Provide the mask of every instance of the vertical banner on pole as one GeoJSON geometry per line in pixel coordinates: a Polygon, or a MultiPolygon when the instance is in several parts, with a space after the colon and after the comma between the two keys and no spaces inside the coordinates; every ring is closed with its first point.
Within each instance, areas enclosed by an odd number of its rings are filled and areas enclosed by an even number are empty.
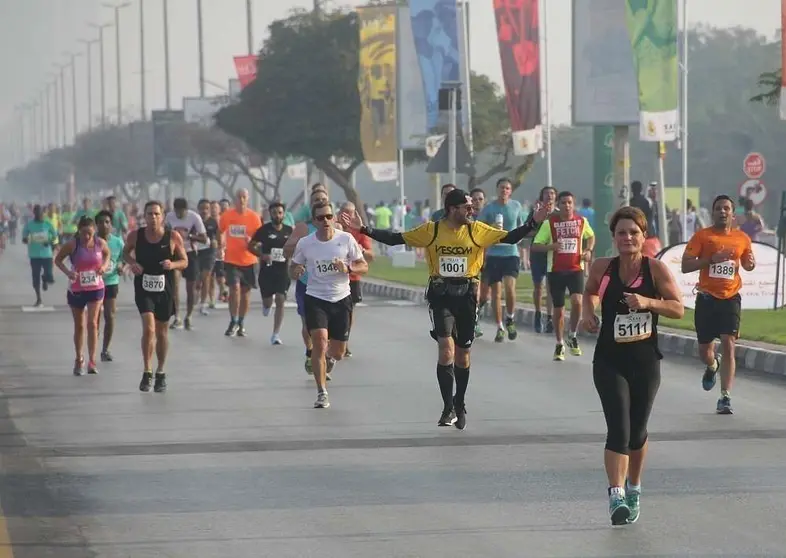
{"type": "Polygon", "coordinates": [[[626,17],[628,32],[633,52],[638,87],[640,140],[653,142],[664,141],[668,142],[676,140],[679,126],[678,109],[678,56],[677,37],[678,26],[676,0],[663,0],[644,2],[640,0],[626,0],[626,17]]]}
{"type": "Polygon", "coordinates": [[[782,39],[781,50],[781,79],[780,102],[780,116],[781,120],[786,120],[786,74],[784,74],[784,68],[786,68],[786,41],[783,40],[786,38],[786,0],[781,0],[781,21],[782,25],[781,30],[782,39]]]}
{"type": "Polygon", "coordinates": [[[494,4],[499,48],[509,117],[511,125],[514,153],[519,156],[539,153],[543,148],[543,137],[541,107],[540,74],[539,15],[539,0],[495,0],[494,4]]]}
{"type": "Polygon", "coordinates": [[[614,136],[614,128],[610,126],[593,126],[593,202],[595,207],[596,223],[596,254],[601,257],[608,257],[613,256],[612,241],[608,226],[611,216],[615,210],[614,173],[614,156],[613,152],[614,136]]]}
{"type": "Polygon", "coordinates": [[[362,150],[368,168],[374,180],[379,182],[396,180],[398,173],[396,114],[396,6],[370,6],[357,8],[359,23],[360,43],[358,87],[361,105],[361,125],[360,133],[362,150]]]}

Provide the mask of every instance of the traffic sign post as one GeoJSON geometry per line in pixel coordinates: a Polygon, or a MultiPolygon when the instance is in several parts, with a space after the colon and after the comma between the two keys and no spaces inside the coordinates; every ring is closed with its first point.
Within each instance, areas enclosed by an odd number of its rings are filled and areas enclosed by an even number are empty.
{"type": "Polygon", "coordinates": [[[739,197],[746,199],[749,199],[757,206],[761,205],[765,200],[767,196],[767,190],[765,184],[760,179],[749,179],[741,182],[739,189],[739,197]]]}
{"type": "Polygon", "coordinates": [[[766,161],[763,155],[753,151],[746,156],[743,162],[743,172],[748,179],[758,179],[762,177],[766,170],[766,161]]]}

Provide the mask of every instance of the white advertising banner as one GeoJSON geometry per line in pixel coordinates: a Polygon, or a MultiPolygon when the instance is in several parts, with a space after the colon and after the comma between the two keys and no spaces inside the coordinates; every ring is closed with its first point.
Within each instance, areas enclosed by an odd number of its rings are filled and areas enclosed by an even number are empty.
{"type": "Polygon", "coordinates": [[[573,0],[572,75],[572,109],[574,125],[637,125],[639,121],[638,85],[634,65],[633,53],[627,27],[625,2],[618,0],[573,0]]]}
{"type": "MultiPolygon", "coordinates": [[[[743,284],[741,295],[743,309],[772,309],[775,295],[777,262],[778,251],[775,247],[755,241],[752,246],[757,267],[751,272],[740,270],[743,284]]],[[[699,271],[683,275],[681,271],[681,263],[686,243],[680,243],[664,249],[657,257],[666,264],[675,278],[682,293],[684,305],[688,308],[694,308],[699,271]]],[[[778,303],[779,307],[784,307],[784,297],[783,282],[779,289],[778,303]]],[[[781,266],[780,279],[786,271],[786,259],[781,258],[781,266]]]]}
{"type": "Polygon", "coordinates": [[[198,124],[202,126],[209,127],[214,126],[214,115],[221,109],[230,104],[230,96],[226,95],[221,96],[201,98],[197,97],[187,97],[183,99],[184,119],[186,123],[198,124]]]}

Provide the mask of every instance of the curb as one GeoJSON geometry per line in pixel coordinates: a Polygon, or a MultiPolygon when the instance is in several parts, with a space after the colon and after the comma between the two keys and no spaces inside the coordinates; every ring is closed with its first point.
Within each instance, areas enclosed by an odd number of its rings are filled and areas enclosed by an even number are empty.
{"type": "MultiPolygon", "coordinates": [[[[736,348],[736,359],[738,368],[779,376],[786,377],[786,351],[776,351],[748,345],[738,344],[736,348]]],[[[421,305],[426,305],[425,287],[416,287],[370,278],[364,278],[361,283],[363,295],[411,301],[421,305]]],[[[659,331],[659,347],[663,353],[692,358],[698,358],[698,343],[694,336],[669,331],[659,331]]],[[[517,307],[516,312],[516,325],[532,327],[534,322],[534,309],[525,307],[517,307]]],[[[490,317],[490,308],[485,307],[482,317],[488,322],[490,317]]]]}

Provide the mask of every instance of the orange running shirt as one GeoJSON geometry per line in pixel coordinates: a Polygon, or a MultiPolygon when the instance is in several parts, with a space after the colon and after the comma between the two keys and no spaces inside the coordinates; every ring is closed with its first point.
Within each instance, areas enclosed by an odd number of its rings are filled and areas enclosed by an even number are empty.
{"type": "Polygon", "coordinates": [[[729,261],[716,263],[701,269],[699,276],[698,290],[719,299],[728,299],[738,294],[742,286],[742,280],[739,272],[740,266],[740,261],[744,254],[753,250],[750,237],[739,229],[732,229],[728,231],[720,231],[712,227],[700,229],[695,233],[686,246],[685,254],[703,259],[708,259],[716,253],[727,249],[733,251],[733,256],[729,261]]]}
{"type": "Polygon", "coordinates": [[[229,208],[220,217],[219,228],[221,233],[225,235],[225,263],[236,266],[245,267],[251,266],[257,263],[258,258],[248,250],[248,241],[262,225],[259,215],[250,209],[246,209],[243,213],[239,213],[235,208],[229,208]]]}

